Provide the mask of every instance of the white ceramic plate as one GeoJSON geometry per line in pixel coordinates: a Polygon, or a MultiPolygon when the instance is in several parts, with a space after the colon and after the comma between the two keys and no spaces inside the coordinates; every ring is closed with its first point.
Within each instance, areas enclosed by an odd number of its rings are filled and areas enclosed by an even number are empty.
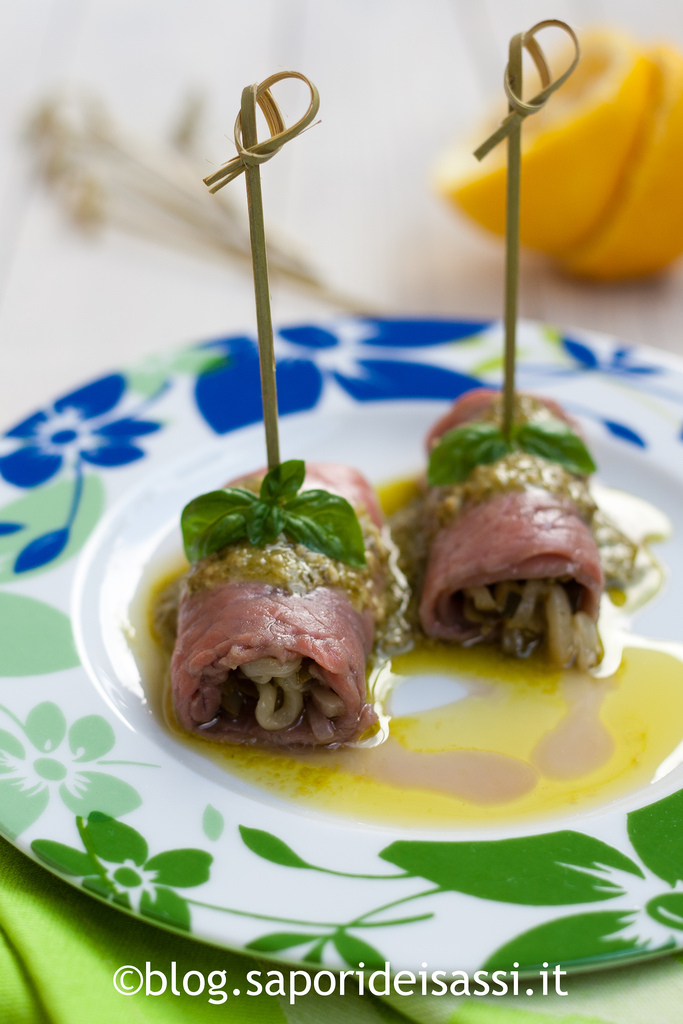
{"type": "MultiPolygon", "coordinates": [[[[135,914],[229,947],[296,961],[418,969],[421,963],[465,970],[558,962],[565,968],[617,962],[683,946],[683,770],[675,768],[658,782],[596,810],[529,824],[425,830],[356,822],[285,801],[247,784],[179,741],[165,728],[132,634],[145,584],[180,547],[178,515],[186,500],[264,462],[255,341],[231,337],[155,359],[77,389],[6,433],[0,455],[0,829],[17,846],[74,884],[135,914]]],[[[454,396],[479,382],[500,383],[502,332],[498,324],[344,318],[280,330],[277,338],[283,456],[350,462],[377,483],[419,468],[424,431],[454,396]]],[[[555,397],[582,422],[606,482],[649,498],[672,518],[676,531],[659,553],[669,572],[668,583],[641,613],[635,625],[644,636],[682,641],[683,573],[682,447],[683,365],[670,357],[590,335],[569,338],[541,325],[522,324],[519,335],[519,386],[555,397]]]]}

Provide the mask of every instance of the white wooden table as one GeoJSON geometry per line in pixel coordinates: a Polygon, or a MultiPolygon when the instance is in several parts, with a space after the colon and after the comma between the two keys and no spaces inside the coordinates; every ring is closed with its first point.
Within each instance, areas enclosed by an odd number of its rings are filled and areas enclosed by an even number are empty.
{"type": "MultiPolygon", "coordinates": [[[[30,106],[65,81],[84,84],[103,96],[118,120],[152,139],[164,136],[187,89],[200,89],[209,99],[206,157],[217,166],[234,154],[228,142],[243,86],[284,68],[301,69],[320,86],[322,123],[288,146],[263,172],[268,220],[287,229],[331,283],[392,314],[496,316],[501,308],[502,246],[454,215],[430,191],[428,179],[434,159],[454,135],[464,132],[489,98],[499,95],[509,36],[545,17],[561,17],[579,29],[597,22],[619,24],[648,40],[665,36],[683,48],[683,7],[667,0],[516,0],[90,0],[5,0],[0,9],[0,423],[5,426],[79,382],[166,348],[253,326],[253,302],[249,277],[239,267],[209,262],[110,230],[93,240],[71,226],[36,176],[21,134],[30,106]]],[[[661,278],[620,286],[586,285],[561,277],[539,257],[526,255],[522,262],[521,314],[561,325],[595,328],[683,353],[683,263],[661,278]]],[[[285,285],[274,287],[274,314],[278,321],[296,321],[326,311],[324,305],[285,285]]]]}

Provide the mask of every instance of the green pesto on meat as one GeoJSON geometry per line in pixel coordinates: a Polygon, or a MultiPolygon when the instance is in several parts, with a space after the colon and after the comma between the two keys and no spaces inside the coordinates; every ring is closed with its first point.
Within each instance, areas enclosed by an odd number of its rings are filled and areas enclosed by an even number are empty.
{"type": "Polygon", "coordinates": [[[575,476],[562,467],[539,456],[519,451],[513,451],[494,463],[476,465],[466,480],[461,483],[431,489],[429,497],[430,510],[439,526],[443,526],[456,517],[467,503],[477,504],[488,500],[496,494],[507,491],[537,488],[568,499],[577,507],[582,518],[590,524],[597,507],[591,495],[585,478],[575,476]]]}
{"type": "Polygon", "coordinates": [[[230,581],[254,581],[268,584],[298,595],[304,595],[320,587],[342,588],[358,613],[370,608],[376,627],[376,647],[387,653],[405,648],[408,638],[408,628],[404,615],[408,597],[406,581],[398,567],[398,552],[386,527],[381,531],[364,509],[356,509],[366,549],[366,566],[355,568],[291,541],[282,534],[273,544],[258,549],[245,540],[228,546],[198,561],[182,576],[165,585],[156,596],[152,611],[153,628],[162,645],[172,650],[177,631],[178,608],[183,593],[191,594],[230,581]]]}
{"type": "MultiPolygon", "coordinates": [[[[431,518],[437,527],[443,526],[460,513],[464,504],[485,502],[498,493],[511,490],[523,490],[534,487],[571,500],[586,523],[591,523],[596,507],[588,488],[586,478],[574,475],[558,464],[537,455],[515,449],[494,463],[476,465],[467,479],[460,483],[432,489],[429,498],[431,518]]],[[[525,394],[516,394],[514,404],[513,425],[518,427],[530,423],[548,423],[556,419],[551,410],[537,397],[525,394]]],[[[502,419],[503,395],[496,395],[479,417],[478,422],[490,422],[499,425],[502,419]]]]}
{"type": "MultiPolygon", "coordinates": [[[[558,419],[543,401],[543,400],[533,395],[516,393],[514,400],[513,418],[512,422],[514,426],[522,426],[527,423],[548,423],[558,419]]],[[[502,392],[495,395],[489,404],[480,414],[475,422],[490,422],[500,426],[503,415],[503,396],[502,392]]]]}
{"type": "MultiPolygon", "coordinates": [[[[394,515],[391,522],[392,533],[401,552],[400,565],[415,593],[421,590],[430,544],[436,532],[457,517],[466,505],[482,503],[501,493],[513,490],[540,489],[572,502],[581,517],[592,530],[608,585],[621,588],[633,580],[637,548],[597,507],[590,491],[586,477],[574,475],[560,465],[540,456],[517,450],[509,453],[493,463],[476,465],[465,481],[459,483],[425,489],[424,493],[394,515]]],[[[544,403],[533,395],[516,395],[513,420],[515,425],[548,422],[557,419],[544,403]]],[[[482,413],[478,421],[501,423],[503,395],[497,395],[482,413]]]]}
{"type": "Polygon", "coordinates": [[[225,581],[241,581],[246,580],[267,583],[301,596],[321,586],[341,588],[347,593],[355,609],[361,611],[371,607],[376,621],[381,620],[386,613],[383,588],[376,588],[373,583],[385,570],[388,553],[378,528],[366,513],[361,512],[359,516],[366,549],[366,566],[355,568],[291,541],[282,534],[274,543],[259,548],[252,546],[248,540],[239,541],[203,558],[192,566],[186,576],[186,586],[189,593],[213,587],[225,581]]]}
{"type": "MultiPolygon", "coordinates": [[[[398,565],[399,555],[387,526],[380,530],[364,507],[356,507],[355,511],[362,530],[366,559],[365,567],[354,567],[292,541],[282,534],[271,544],[256,548],[245,539],[234,543],[197,561],[187,572],[163,587],[153,602],[152,615],[153,629],[162,644],[172,651],[176,636],[179,605],[183,594],[191,594],[230,581],[249,581],[262,582],[297,595],[304,595],[320,587],[340,588],[345,592],[356,612],[371,610],[376,628],[376,648],[387,652],[404,648],[408,639],[409,630],[404,614],[408,600],[407,583],[398,565]]],[[[258,495],[263,476],[254,475],[240,480],[239,486],[258,495]]]]}

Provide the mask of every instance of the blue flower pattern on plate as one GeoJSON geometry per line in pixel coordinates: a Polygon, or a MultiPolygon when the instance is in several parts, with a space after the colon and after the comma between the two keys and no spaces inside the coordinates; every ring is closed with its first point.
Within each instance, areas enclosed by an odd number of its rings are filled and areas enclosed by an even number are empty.
{"type": "Polygon", "coordinates": [[[66,462],[76,466],[81,460],[103,468],[123,466],[143,457],[145,452],[132,441],[159,429],[160,424],[131,417],[107,419],[107,415],[117,406],[126,389],[125,378],[118,373],[100,379],[57,400],[49,411],[39,411],[6,433],[6,438],[17,439],[19,445],[13,452],[0,458],[0,473],[7,482],[23,488],[31,488],[45,483],[57,474],[66,462]]]}
{"type": "MultiPolygon", "coordinates": [[[[67,547],[82,498],[84,463],[106,469],[124,466],[143,458],[146,452],[135,443],[137,439],[160,429],[161,423],[138,418],[134,415],[111,416],[126,392],[126,380],[122,374],[112,374],[97,380],[58,399],[49,410],[38,411],[5,434],[5,445],[17,442],[14,450],[0,457],[0,475],[9,483],[24,489],[34,488],[46,483],[66,467],[73,472],[73,493],[66,521],[55,529],[34,538],[20,550],[14,564],[14,571],[17,575],[40,568],[57,559],[67,547]]],[[[22,523],[0,523],[0,536],[22,530],[22,523]]]]}
{"type": "MultiPolygon", "coordinates": [[[[578,375],[594,373],[619,380],[623,386],[631,387],[637,391],[680,403],[683,399],[680,394],[662,387],[656,379],[652,384],[651,378],[660,378],[664,371],[663,367],[640,362],[634,346],[614,345],[605,355],[595,350],[585,341],[581,341],[565,336],[558,336],[560,351],[569,359],[569,365],[537,365],[533,363],[520,365],[520,375],[532,381],[545,377],[574,377],[578,375]]],[[[628,425],[611,419],[603,418],[592,410],[576,404],[567,407],[577,413],[596,420],[613,436],[641,448],[648,448],[648,441],[628,425]]]]}
{"type": "MultiPolygon", "coordinates": [[[[337,389],[357,402],[399,400],[451,400],[484,382],[474,374],[451,368],[443,347],[473,339],[494,325],[489,321],[420,320],[340,317],[325,324],[308,324],[280,329],[276,338],[278,398],[281,415],[314,409],[327,389],[337,389]]],[[[85,469],[89,466],[107,470],[135,463],[146,455],[139,439],[158,431],[163,425],[142,415],[171,386],[172,366],[168,373],[160,375],[157,389],[134,408],[122,400],[132,391],[122,373],[109,374],[58,399],[51,408],[33,414],[5,434],[0,461],[0,476],[22,490],[40,487],[66,469],[73,477],[73,495],[65,522],[31,540],[18,552],[13,571],[18,575],[48,565],[65,552],[82,498],[85,469]]],[[[200,415],[213,432],[221,434],[261,421],[262,413],[258,350],[254,337],[234,336],[214,340],[187,351],[215,353],[220,360],[197,373],[193,392],[200,415]]],[[[557,364],[520,360],[520,377],[535,387],[539,379],[597,373],[637,386],[637,390],[681,403],[683,395],[660,385],[665,368],[643,363],[636,349],[617,344],[597,350],[586,342],[555,335],[564,362],[557,364]]],[[[573,411],[597,419],[613,437],[642,449],[648,440],[629,425],[574,405],[573,411]]],[[[9,518],[0,524],[0,536],[19,534],[25,526],[9,518]]]]}
{"type": "MultiPolygon", "coordinates": [[[[484,331],[490,323],[483,322],[363,319],[325,328],[310,325],[280,330],[277,341],[280,354],[277,367],[278,402],[281,414],[305,411],[316,406],[325,386],[336,384],[357,401],[413,399],[451,399],[482,383],[478,378],[427,362],[408,359],[372,358],[372,348],[383,349],[390,347],[407,350],[458,342],[484,331]]],[[[262,415],[258,355],[255,341],[247,337],[233,337],[207,343],[227,356],[227,364],[223,369],[198,376],[195,393],[198,408],[211,429],[220,434],[260,421],[262,415]]]]}

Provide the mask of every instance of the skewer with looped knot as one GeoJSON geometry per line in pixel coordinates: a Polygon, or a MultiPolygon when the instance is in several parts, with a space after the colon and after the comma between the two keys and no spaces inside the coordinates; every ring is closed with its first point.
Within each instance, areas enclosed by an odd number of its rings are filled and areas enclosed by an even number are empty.
{"type": "Polygon", "coordinates": [[[249,167],[258,167],[272,158],[284,145],[311,125],[319,109],[319,94],[314,84],[303,74],[291,71],[284,71],[271,76],[259,84],[250,85],[243,90],[241,110],[236,119],[234,131],[234,140],[238,155],[203,180],[213,194],[233,180],[249,167]],[[309,106],[302,118],[289,128],[286,128],[281,112],[270,91],[271,86],[286,79],[297,79],[303,81],[309,88],[311,95],[309,106]],[[256,103],[261,108],[271,134],[268,139],[258,143],[256,136],[256,103]]]}
{"type": "Polygon", "coordinates": [[[529,30],[512,37],[509,47],[509,61],[504,73],[504,88],[509,104],[509,114],[495,131],[473,154],[479,161],[490,152],[498,143],[521,127],[522,121],[528,116],[541,110],[553,93],[564,84],[576,67],[580,58],[580,47],[576,35],[569,25],[557,19],[548,19],[538,23],[529,30]],[[542,50],[535,37],[540,30],[551,27],[559,28],[569,36],[574,46],[574,56],[569,66],[557,79],[552,80],[548,63],[542,50]],[[522,48],[527,50],[535,64],[541,80],[542,90],[526,102],[521,97],[522,48]]]}
{"type": "Polygon", "coordinates": [[[526,117],[541,110],[553,92],[562,86],[575,69],[580,58],[580,50],[576,33],[565,23],[554,18],[537,23],[529,30],[512,36],[509,47],[509,59],[504,76],[504,87],[509,106],[508,115],[490,137],[473,154],[479,161],[503,140],[507,138],[506,228],[504,391],[502,426],[503,435],[508,442],[511,437],[514,409],[516,336],[519,264],[519,229],[521,162],[521,125],[526,117]],[[574,58],[564,72],[552,81],[548,63],[535,37],[544,28],[558,27],[569,36],[574,46],[574,58]],[[526,102],[522,97],[522,65],[523,49],[527,50],[536,65],[542,84],[541,91],[526,102]]]}
{"type": "Polygon", "coordinates": [[[262,82],[245,87],[242,93],[241,108],[235,123],[235,143],[238,155],[203,180],[213,194],[245,171],[253,268],[264,424],[269,471],[280,463],[278,427],[278,414],[272,320],[270,302],[264,220],[259,166],[269,160],[289,141],[301,133],[311,124],[319,109],[319,96],[316,87],[301,72],[285,71],[273,75],[262,82]],[[282,115],[270,91],[271,86],[286,79],[299,79],[308,86],[311,96],[309,106],[302,118],[289,128],[286,128],[282,115]],[[256,105],[263,111],[271,136],[262,142],[258,141],[256,118],[256,105]]]}

